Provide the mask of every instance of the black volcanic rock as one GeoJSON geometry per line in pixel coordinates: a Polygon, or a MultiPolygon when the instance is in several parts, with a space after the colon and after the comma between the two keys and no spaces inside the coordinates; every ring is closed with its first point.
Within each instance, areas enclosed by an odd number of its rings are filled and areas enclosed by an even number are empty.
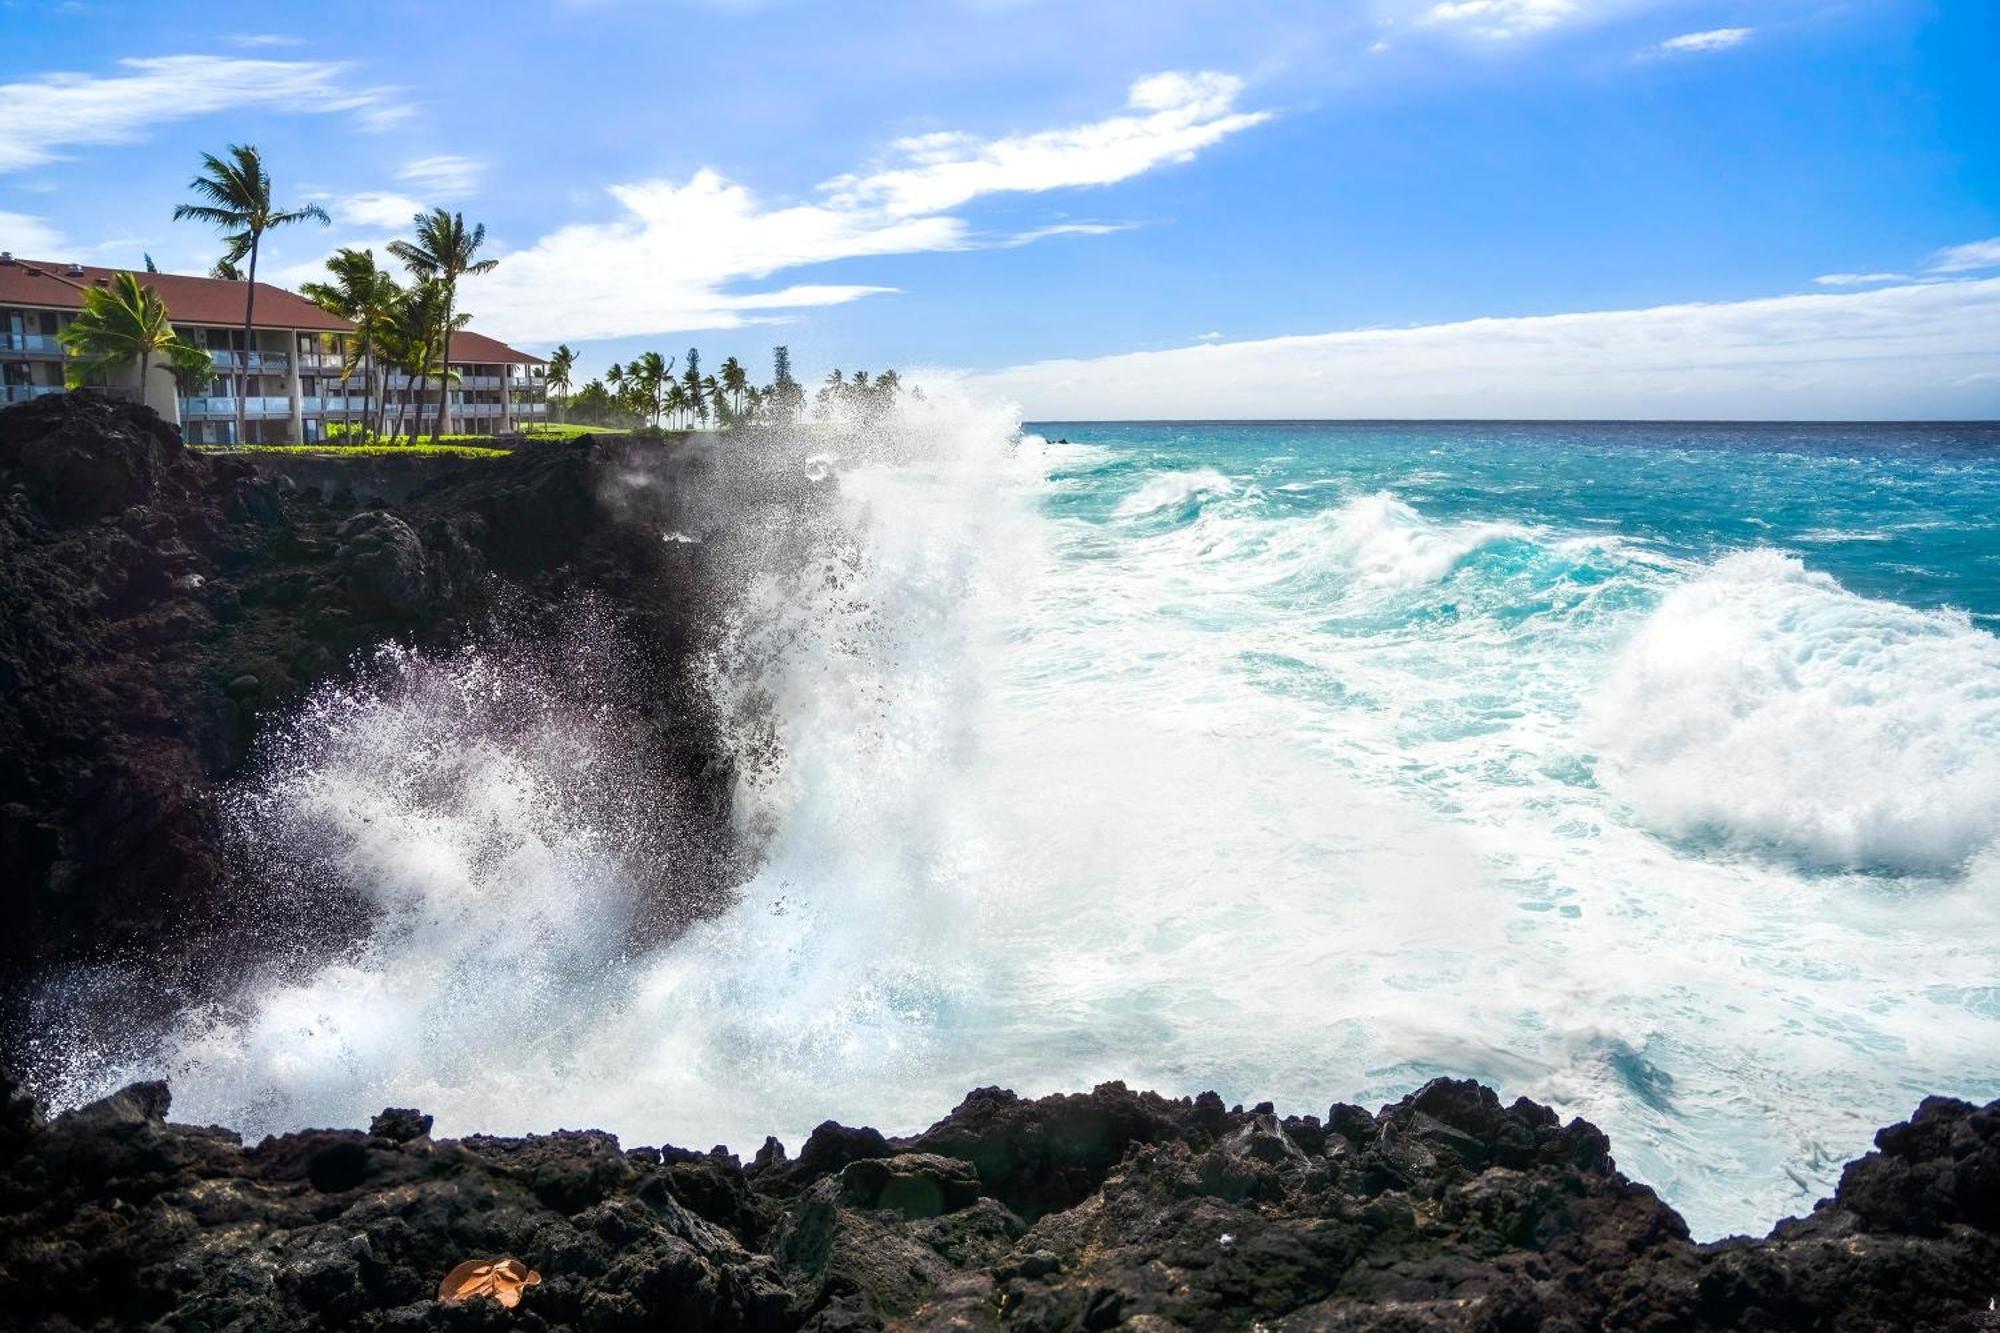
{"type": "Polygon", "coordinates": [[[1695,1245],[1673,1210],[1617,1172],[1602,1133],[1526,1100],[1507,1105],[1476,1083],[1438,1080],[1374,1116],[1336,1105],[1326,1133],[1315,1121],[1105,1087],[1031,1102],[986,1088],[926,1132],[901,1140],[831,1125],[816,1133],[815,1166],[748,1169],[728,1154],[633,1148],[592,1132],[432,1141],[416,1111],[386,1110],[370,1130],[281,1135],[246,1150],[231,1133],[170,1124],[165,1086],[145,1083],[49,1122],[0,1085],[0,1323],[34,1330],[123,1329],[841,1329],[1742,1330],[1979,1330],[2000,1272],[1990,1173],[2000,1149],[2000,1109],[1933,1098],[1847,1170],[1836,1197],[1763,1239],[1695,1245]],[[516,1256],[543,1274],[516,1311],[436,1303],[437,1280],[463,1258],[516,1256]]]}
{"type": "MultiPolygon", "coordinates": [[[[146,409],[79,392],[0,410],[0,754],[0,895],[11,926],[0,938],[0,1068],[20,1069],[30,1033],[49,1030],[78,985],[95,988],[98,1009],[144,1014],[169,994],[188,1000],[265,947],[274,923],[241,910],[259,899],[255,866],[232,861],[213,797],[243,767],[262,726],[385,641],[438,650],[481,639],[501,617],[516,636],[554,635],[582,603],[599,607],[645,687],[634,690],[653,776],[679,816],[669,892],[689,898],[681,920],[721,893],[732,871],[728,808],[732,777],[703,691],[689,682],[709,595],[706,545],[661,541],[663,530],[698,526],[687,478],[709,467],[699,447],[583,442],[525,449],[503,460],[435,460],[435,478],[398,504],[334,503],[237,459],[186,450],[176,429],[146,409]],[[36,1010],[54,979],[64,988],[36,1010]]],[[[366,925],[360,909],[319,902],[331,948],[366,925]]]]}

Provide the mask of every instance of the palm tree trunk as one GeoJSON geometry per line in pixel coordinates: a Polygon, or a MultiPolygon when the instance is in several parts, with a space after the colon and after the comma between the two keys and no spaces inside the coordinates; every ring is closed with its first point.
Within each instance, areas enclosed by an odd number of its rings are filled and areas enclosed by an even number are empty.
{"type": "Polygon", "coordinates": [[[240,354],[236,401],[236,444],[240,446],[247,443],[247,419],[246,415],[250,365],[250,349],[252,337],[256,275],[258,263],[260,237],[253,231],[249,255],[249,268],[245,284],[246,290],[243,349],[240,354]]]}
{"type": "Polygon", "coordinates": [[[455,301],[455,284],[447,284],[442,326],[440,332],[440,359],[443,369],[440,379],[440,393],[433,433],[434,442],[443,436],[449,391],[449,362],[450,339],[455,301]]]}

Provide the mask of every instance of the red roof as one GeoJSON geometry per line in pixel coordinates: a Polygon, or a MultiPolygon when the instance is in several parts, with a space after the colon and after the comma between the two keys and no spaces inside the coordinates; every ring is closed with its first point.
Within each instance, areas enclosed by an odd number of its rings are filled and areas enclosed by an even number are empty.
{"type": "MultiPolygon", "coordinates": [[[[114,274],[125,270],[80,266],[80,272],[65,264],[18,260],[0,264],[0,304],[80,309],[83,289],[92,284],[107,286],[114,274]]],[[[240,327],[243,322],[245,287],[241,282],[173,274],[134,272],[142,283],[153,288],[165,302],[170,319],[177,323],[240,327]]],[[[286,290],[261,282],[256,284],[253,325],[259,328],[344,332],[353,328],[351,323],[286,290]]]]}
{"type": "Polygon", "coordinates": [[[534,365],[545,364],[545,359],[518,350],[487,336],[466,330],[453,332],[450,341],[449,361],[454,364],[503,363],[534,365]]]}

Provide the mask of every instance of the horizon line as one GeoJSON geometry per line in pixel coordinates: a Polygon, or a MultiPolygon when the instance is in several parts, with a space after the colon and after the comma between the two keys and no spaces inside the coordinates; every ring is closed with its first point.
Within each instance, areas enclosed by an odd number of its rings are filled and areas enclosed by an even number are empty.
{"type": "Polygon", "coordinates": [[[2000,427],[2000,418],[1542,418],[1516,417],[1486,418],[1446,417],[1212,417],[1097,417],[1023,417],[1021,425],[1523,425],[1770,426],[1845,426],[2000,427]]]}

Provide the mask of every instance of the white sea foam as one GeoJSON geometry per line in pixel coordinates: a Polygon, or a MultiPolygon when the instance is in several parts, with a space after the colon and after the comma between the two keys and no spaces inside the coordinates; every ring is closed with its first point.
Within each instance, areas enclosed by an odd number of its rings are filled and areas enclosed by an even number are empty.
{"type": "Polygon", "coordinates": [[[1766,548],[1725,557],[1695,580],[1669,593],[1617,662],[1597,701],[1591,726],[1606,783],[1650,825],[1677,837],[1710,837],[1778,851],[1817,866],[1930,875],[1953,874],[2000,836],[2000,642],[1956,613],[1921,611],[1856,596],[1791,557],[1766,548]]]}
{"type": "Polygon", "coordinates": [[[1233,494],[1237,490],[1233,481],[1218,470],[1205,468],[1189,471],[1178,471],[1155,474],[1118,506],[1116,513],[1119,518],[1132,518],[1154,514],[1167,509],[1183,510],[1200,501],[1233,494]]]}

